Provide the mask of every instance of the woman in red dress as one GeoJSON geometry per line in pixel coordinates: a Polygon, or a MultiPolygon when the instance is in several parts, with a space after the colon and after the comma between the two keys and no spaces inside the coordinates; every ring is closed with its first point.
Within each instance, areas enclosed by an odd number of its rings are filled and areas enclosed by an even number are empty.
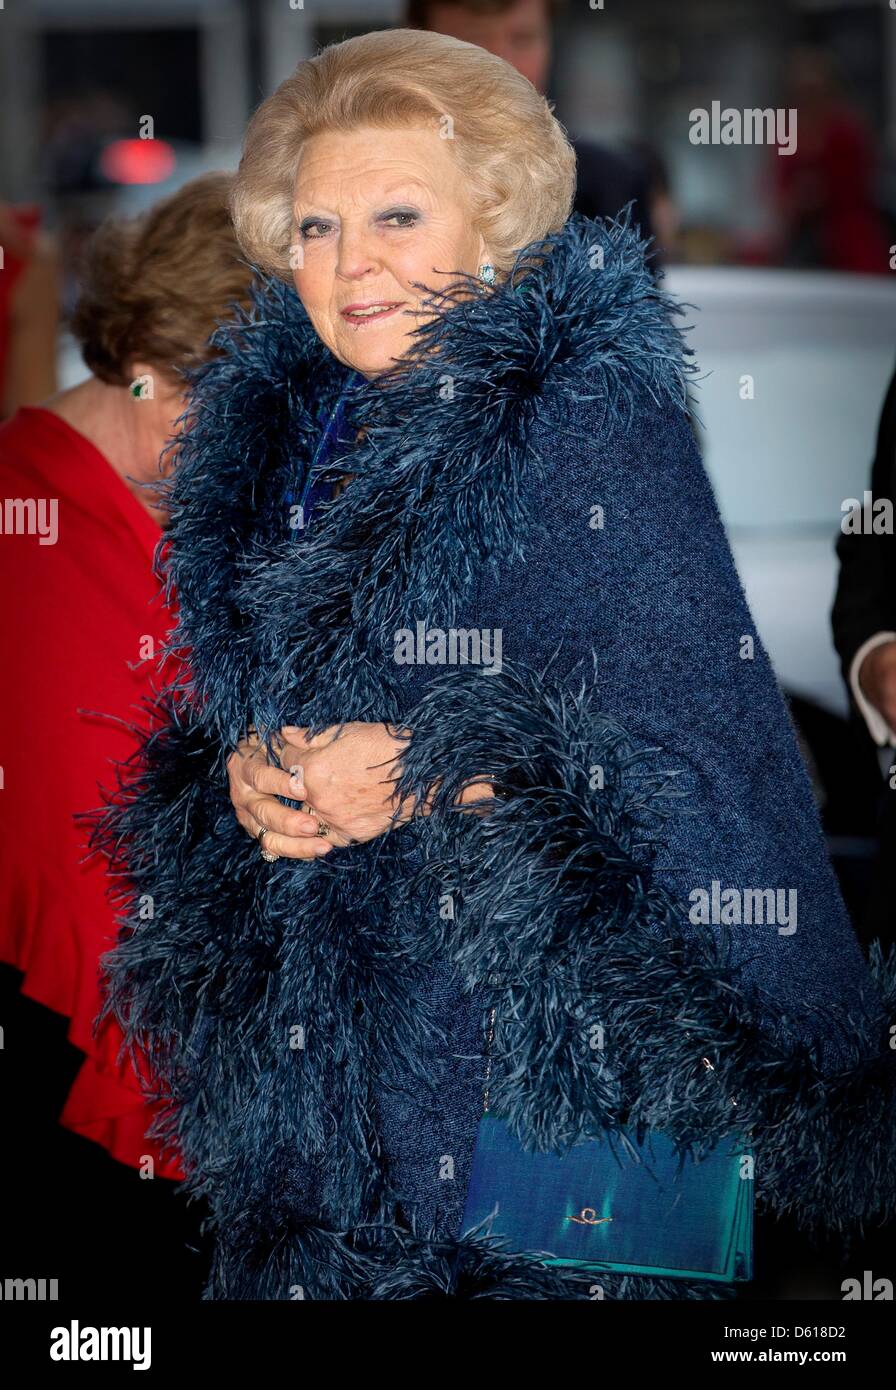
{"type": "Polygon", "coordinates": [[[152,560],[165,523],[157,485],[168,465],[163,450],[177,430],[185,399],[181,372],[215,355],[208,338],[235,303],[248,301],[250,277],[233,236],[228,209],[230,175],[213,174],[192,182],[139,219],[103,225],[88,250],[82,294],[73,322],[91,377],[34,408],[22,408],[0,428],[0,565],[8,602],[1,622],[5,670],[0,748],[0,960],[22,972],[22,993],[69,1018],[68,1037],[86,1056],[61,1117],[63,1125],[103,1145],[116,1159],[160,1176],[179,1177],[177,1155],[160,1153],[144,1135],[152,1117],[131,1064],[118,1062],[119,1038],[110,1024],[93,1036],[100,1005],[99,957],[112,945],[117,928],[103,859],[86,850],[87,831],[77,817],[100,804],[100,788],[114,782],[113,762],[128,758],[147,695],[167,677],[159,659],[173,619],[159,593],[152,560]]]}

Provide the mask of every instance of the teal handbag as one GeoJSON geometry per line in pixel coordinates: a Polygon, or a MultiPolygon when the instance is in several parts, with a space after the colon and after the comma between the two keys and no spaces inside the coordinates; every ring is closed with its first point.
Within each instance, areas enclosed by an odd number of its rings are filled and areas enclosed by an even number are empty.
{"type": "Polygon", "coordinates": [[[668,1278],[727,1282],[748,1281],[753,1273],[753,1167],[751,1147],[742,1137],[729,1136],[698,1160],[680,1154],[669,1138],[654,1130],[638,1145],[630,1135],[616,1145],[605,1138],[583,1140],[563,1155],[525,1151],[503,1122],[488,1113],[488,1084],[486,1080],[485,1110],[478,1129],[462,1228],[464,1232],[480,1226],[504,1238],[513,1250],[540,1254],[545,1264],[668,1278]]]}
{"type": "Polygon", "coordinates": [[[588,1139],[562,1155],[525,1152],[503,1122],[486,1113],[479,1123],[463,1223],[464,1232],[484,1223],[491,1233],[505,1237],[513,1250],[544,1253],[546,1264],[660,1277],[729,1282],[751,1279],[753,1258],[753,1185],[749,1149],[727,1139],[697,1161],[679,1154],[670,1140],[654,1130],[639,1147],[629,1139],[633,1153],[615,1151],[607,1140],[588,1139]]]}

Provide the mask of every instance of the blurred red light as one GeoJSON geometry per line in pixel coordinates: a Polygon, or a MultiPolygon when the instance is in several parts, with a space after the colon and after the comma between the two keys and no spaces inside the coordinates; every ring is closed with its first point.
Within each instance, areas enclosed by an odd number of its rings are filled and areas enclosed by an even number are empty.
{"type": "Polygon", "coordinates": [[[170,176],[176,166],[176,158],[172,147],[165,142],[155,139],[122,139],[112,143],[103,150],[100,161],[101,172],[109,181],[121,184],[157,184],[170,176]]]}

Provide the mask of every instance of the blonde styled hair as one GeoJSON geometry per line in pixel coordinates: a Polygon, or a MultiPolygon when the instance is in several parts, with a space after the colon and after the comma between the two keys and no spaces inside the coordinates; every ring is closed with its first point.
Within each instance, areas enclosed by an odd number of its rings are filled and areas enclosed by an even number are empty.
{"type": "Polygon", "coordinates": [[[562,228],[571,210],[575,185],[575,154],[549,103],[510,64],[479,47],[435,32],[400,29],[368,33],[327,47],[297,68],[259,108],[249,124],[231,202],[235,231],[249,261],[283,280],[291,281],[290,248],[294,231],[294,189],[300,153],[305,142],[321,132],[348,132],[363,126],[394,129],[429,124],[446,140],[466,181],[475,228],[484,237],[498,276],[511,269],[517,250],[562,228]]]}

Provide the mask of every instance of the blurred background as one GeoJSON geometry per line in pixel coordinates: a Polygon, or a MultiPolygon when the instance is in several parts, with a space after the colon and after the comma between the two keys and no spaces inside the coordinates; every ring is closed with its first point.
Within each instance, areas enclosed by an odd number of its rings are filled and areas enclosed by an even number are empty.
{"type": "MultiPolygon", "coordinates": [[[[693,307],[687,317],[703,377],[694,401],[705,454],[756,619],[786,690],[812,707],[805,719],[810,743],[818,743],[816,709],[827,741],[844,734],[822,716],[845,717],[848,702],[829,635],[828,613],[836,576],[832,542],[843,498],[861,498],[872,454],[876,421],[896,351],[896,288],[889,259],[896,232],[896,15],[882,0],[693,0],[671,6],[659,0],[517,0],[504,27],[505,55],[533,76],[543,62],[545,88],[570,131],[639,164],[649,191],[650,218],[669,289],[693,307]],[[799,148],[788,156],[765,144],[692,144],[692,109],[797,108],[799,148]],[[546,54],[535,31],[538,14],[548,9],[553,42],[546,54]],[[743,376],[753,377],[754,398],[741,398],[743,376]]],[[[54,238],[61,268],[63,321],[58,343],[58,384],[68,387],[85,374],[63,318],[77,297],[79,254],[90,231],[109,212],[136,212],[204,170],[235,167],[247,116],[301,59],[325,42],[422,17],[416,0],[87,0],[8,0],[0,12],[0,200],[24,206],[54,238]]],[[[815,748],[815,771],[839,857],[862,853],[861,837],[870,833],[868,746],[858,789],[835,784],[843,761],[815,748]]],[[[454,9],[435,0],[429,7],[432,28],[454,9]]]]}
{"type": "MultiPolygon", "coordinates": [[[[877,0],[691,0],[671,6],[659,0],[568,0],[551,6],[553,41],[546,84],[561,119],[578,134],[618,148],[638,147],[656,168],[674,260],[694,265],[822,265],[821,249],[795,234],[787,216],[795,180],[808,160],[808,140],[835,121],[842,155],[847,143],[852,160],[850,200],[866,205],[865,246],[843,247],[841,261],[884,273],[896,214],[896,114],[891,78],[896,62],[896,29],[891,8],[877,0]],[[690,143],[688,113],[717,99],[734,108],[800,106],[800,150],[788,159],[760,146],[698,146],[690,143]]],[[[16,201],[39,200],[74,253],[79,233],[105,211],[142,201],[135,188],[164,191],[200,170],[233,164],[248,115],[260,99],[321,43],[404,22],[416,6],[398,0],[58,0],[6,0],[2,13],[0,75],[0,193],[16,201]],[[155,150],[136,147],[142,115],[155,121],[155,150]]]]}
{"type": "MultiPolygon", "coordinates": [[[[837,870],[859,933],[865,937],[883,779],[893,749],[877,750],[850,706],[831,637],[830,610],[837,578],[836,543],[845,499],[860,499],[869,482],[878,418],[896,356],[896,11],[883,0],[575,0],[482,1],[471,38],[487,33],[522,71],[540,80],[565,125],[582,142],[594,141],[640,173],[664,286],[688,306],[685,320],[701,371],[694,399],[695,422],[754,617],[791,704],[837,870]],[[768,144],[693,143],[691,111],[722,108],[798,111],[798,148],[787,156],[768,144]]],[[[0,205],[42,233],[61,308],[55,345],[57,384],[69,387],[87,375],[65,324],[78,293],[80,259],[87,236],[108,213],[135,213],[205,170],[235,168],[244,124],[259,101],[322,43],[422,18],[413,0],[118,0],[8,0],[0,5],[0,205]]],[[[778,1285],[776,1296],[838,1296],[807,1261],[795,1283],[778,1285]]],[[[456,20],[455,6],[434,0],[425,18],[434,29],[456,20]]]]}

